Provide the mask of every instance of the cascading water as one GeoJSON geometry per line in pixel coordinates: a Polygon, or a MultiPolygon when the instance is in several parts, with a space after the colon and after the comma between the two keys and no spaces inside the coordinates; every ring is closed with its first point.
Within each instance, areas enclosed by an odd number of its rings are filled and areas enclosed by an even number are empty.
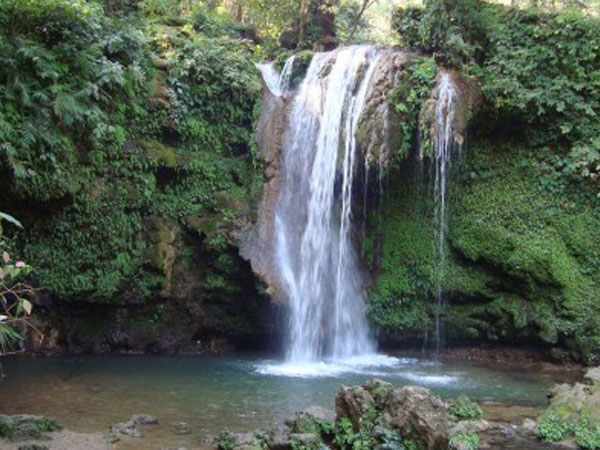
{"type": "Polygon", "coordinates": [[[283,152],[284,181],[275,220],[276,246],[276,259],[291,309],[287,360],[295,362],[310,362],[329,357],[336,359],[372,353],[374,349],[365,319],[360,276],[351,237],[352,231],[352,187],[356,161],[357,145],[355,135],[369,85],[369,80],[377,63],[378,53],[373,47],[357,46],[315,55],[293,101],[287,137],[283,152]]]}
{"type": "Polygon", "coordinates": [[[402,54],[369,46],[352,46],[314,55],[302,82],[292,90],[289,84],[295,60],[289,60],[279,75],[270,64],[258,65],[267,88],[263,112],[259,125],[259,138],[268,162],[269,181],[265,188],[258,228],[260,238],[250,252],[256,256],[255,265],[268,283],[271,294],[285,301],[289,308],[286,362],[282,364],[268,364],[258,368],[259,372],[276,375],[311,376],[333,375],[343,372],[363,372],[367,367],[397,366],[399,359],[377,354],[366,321],[362,277],[354,244],[355,238],[360,239],[361,229],[353,219],[353,211],[363,207],[362,215],[366,216],[366,189],[371,164],[383,168],[388,105],[381,91],[403,59],[402,54]],[[379,130],[379,139],[368,139],[360,149],[357,137],[359,126],[379,130]],[[362,187],[362,198],[354,197],[362,187]],[[366,117],[366,110],[375,115],[366,117]]]}
{"type": "Polygon", "coordinates": [[[256,67],[260,70],[267,87],[272,94],[276,96],[281,96],[290,86],[293,69],[296,56],[294,55],[287,59],[285,64],[280,73],[278,73],[272,63],[267,63],[257,64],[256,67]]]}
{"type": "Polygon", "coordinates": [[[443,342],[443,335],[441,314],[445,306],[445,302],[442,287],[445,258],[444,246],[447,232],[447,181],[454,148],[454,128],[456,100],[457,93],[449,74],[443,73],[437,87],[437,99],[435,107],[435,134],[433,142],[432,162],[435,174],[434,185],[435,214],[436,234],[434,248],[437,264],[435,323],[436,350],[439,352],[443,342]]]}

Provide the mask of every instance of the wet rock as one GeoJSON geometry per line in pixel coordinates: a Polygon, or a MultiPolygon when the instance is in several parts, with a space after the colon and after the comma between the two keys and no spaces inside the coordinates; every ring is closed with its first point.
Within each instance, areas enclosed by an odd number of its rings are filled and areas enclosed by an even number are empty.
{"type": "Polygon", "coordinates": [[[137,414],[132,416],[130,420],[134,422],[137,425],[153,425],[158,424],[158,420],[156,417],[149,415],[137,414]]]}
{"type": "Polygon", "coordinates": [[[567,439],[569,440],[564,440],[556,443],[552,446],[556,449],[559,450],[576,450],[580,448],[577,444],[575,440],[576,439],[567,439]]]}
{"type": "Polygon", "coordinates": [[[468,434],[479,433],[489,430],[492,426],[488,421],[481,419],[477,420],[469,420],[461,421],[452,426],[449,430],[449,434],[452,435],[460,433],[464,433],[468,434]]]}
{"type": "Polygon", "coordinates": [[[310,446],[319,442],[320,438],[318,434],[312,433],[294,433],[290,435],[290,440],[297,446],[301,448],[306,448],[306,447],[310,448],[310,446]]]}
{"type": "Polygon", "coordinates": [[[191,433],[191,429],[188,423],[186,422],[178,422],[173,424],[171,428],[173,433],[179,435],[186,435],[191,433]]]}
{"type": "Polygon", "coordinates": [[[136,428],[136,423],[132,420],[115,424],[110,427],[109,432],[114,434],[119,436],[119,434],[134,438],[142,438],[142,432],[136,428]]]}
{"type": "Polygon", "coordinates": [[[600,367],[595,367],[597,368],[592,368],[587,370],[586,374],[584,376],[584,381],[588,384],[594,386],[599,386],[600,388],[600,367]]]}
{"type": "Polygon", "coordinates": [[[18,447],[18,450],[50,450],[48,446],[43,444],[33,443],[35,444],[28,444],[22,445],[18,447]]]}
{"type": "Polygon", "coordinates": [[[121,439],[112,431],[106,431],[103,436],[103,440],[108,444],[112,444],[117,442],[121,439]]]}
{"type": "Polygon", "coordinates": [[[264,442],[267,438],[261,432],[239,433],[233,433],[228,430],[223,430],[218,436],[215,441],[216,445],[221,449],[246,450],[254,450],[258,448],[264,448],[264,442]]]}
{"type": "Polygon", "coordinates": [[[288,426],[279,426],[270,431],[267,436],[266,442],[269,450],[289,450],[291,447],[291,442],[290,437],[291,431],[288,426]]]}
{"type": "Polygon", "coordinates": [[[525,418],[522,423],[521,425],[521,429],[526,432],[531,433],[535,433],[537,427],[537,423],[532,419],[528,418],[525,418]]]}
{"type": "Polygon", "coordinates": [[[319,424],[324,423],[334,423],[336,417],[334,412],[318,406],[312,406],[300,412],[299,412],[290,420],[286,421],[286,425],[290,428],[293,433],[320,433],[319,424]]]}
{"type": "Polygon", "coordinates": [[[382,52],[372,77],[365,105],[360,119],[357,136],[361,149],[364,153],[370,165],[382,164],[386,165],[399,145],[399,140],[402,123],[398,114],[389,100],[389,94],[401,84],[403,70],[410,61],[412,54],[393,50],[382,52]]]}

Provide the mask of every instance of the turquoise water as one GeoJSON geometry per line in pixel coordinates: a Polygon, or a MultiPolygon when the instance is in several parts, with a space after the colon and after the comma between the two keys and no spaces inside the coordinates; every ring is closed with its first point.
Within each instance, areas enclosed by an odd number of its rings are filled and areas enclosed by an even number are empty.
{"type": "Polygon", "coordinates": [[[409,358],[387,359],[387,363],[371,367],[367,363],[344,366],[334,365],[335,370],[324,370],[329,376],[305,374],[301,377],[269,374],[287,371],[276,370],[278,362],[255,356],[223,357],[191,356],[74,356],[70,357],[12,357],[3,359],[8,378],[0,382],[0,413],[9,414],[20,413],[43,414],[56,418],[74,431],[100,431],[137,413],[156,415],[164,425],[182,421],[189,422],[195,436],[205,433],[215,433],[225,427],[235,431],[245,431],[270,426],[291,416],[294,412],[311,405],[321,405],[333,409],[335,394],[341,384],[355,385],[373,377],[382,378],[396,385],[415,384],[427,386],[444,398],[464,393],[476,400],[489,400],[534,405],[544,404],[548,381],[531,374],[498,371],[461,364],[441,363],[409,358]]]}

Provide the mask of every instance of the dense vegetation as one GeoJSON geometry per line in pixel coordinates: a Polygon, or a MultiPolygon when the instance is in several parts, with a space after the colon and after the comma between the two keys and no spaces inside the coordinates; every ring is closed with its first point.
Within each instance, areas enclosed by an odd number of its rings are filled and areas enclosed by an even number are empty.
{"type": "MultiPolygon", "coordinates": [[[[259,308],[252,278],[232,246],[233,224],[246,218],[250,211],[249,202],[260,179],[249,145],[260,86],[253,65],[253,42],[242,39],[239,29],[211,28],[202,8],[182,19],[127,14],[127,9],[107,15],[102,5],[92,1],[4,1],[0,10],[0,95],[1,197],[3,208],[23,222],[26,232],[18,236],[26,258],[36,266],[35,282],[60,302],[106,303],[112,305],[140,304],[144,315],[135,319],[140,334],[166,320],[175,325],[193,320],[177,311],[192,308],[201,296],[205,309],[215,310],[204,319],[216,333],[254,333],[241,310],[253,318],[259,308]],[[249,298],[241,305],[234,299],[244,291],[249,298]],[[166,302],[160,298],[176,298],[182,305],[166,302]]],[[[206,314],[196,310],[191,317],[206,314]]]]}
{"type": "MultiPolygon", "coordinates": [[[[600,274],[598,156],[600,97],[600,28],[597,19],[571,10],[563,13],[531,11],[508,8],[474,0],[426,2],[426,8],[398,9],[394,21],[403,44],[435,59],[437,64],[460,72],[473,96],[478,96],[478,107],[470,113],[465,159],[455,169],[450,188],[449,237],[443,289],[451,305],[444,311],[451,336],[456,338],[528,343],[544,343],[570,349],[573,357],[595,361],[600,349],[600,306],[598,302],[600,274]]],[[[372,319],[390,334],[404,338],[431,330],[433,302],[421,302],[424,295],[434,296],[435,275],[432,246],[434,235],[431,196],[417,181],[408,185],[393,185],[385,201],[381,220],[372,220],[376,227],[366,245],[367,251],[382,245],[380,261],[370,261],[381,274],[370,298],[372,319]]],[[[392,99],[410,126],[402,148],[415,148],[414,128],[428,129],[422,113],[433,76],[424,76],[422,57],[405,74],[411,85],[392,99]]],[[[421,170],[403,162],[392,179],[409,179],[421,170]]],[[[431,143],[423,141],[424,153],[431,143]]],[[[555,347],[554,355],[564,355],[555,347]]]]}
{"type": "Polygon", "coordinates": [[[300,52],[299,62],[308,63],[314,50],[349,42],[376,41],[398,44],[414,54],[401,76],[401,85],[387,96],[398,115],[401,140],[389,179],[412,182],[391,182],[379,208],[373,214],[363,251],[375,281],[369,292],[369,319],[393,342],[431,335],[435,280],[433,208],[427,177],[418,177],[424,167],[412,163],[420,128],[421,148],[428,155],[427,103],[442,66],[460,74],[473,109],[460,118],[469,123],[465,159],[455,168],[450,188],[449,235],[443,288],[450,305],[444,314],[451,339],[547,344],[555,355],[595,361],[600,347],[600,235],[599,196],[600,164],[600,28],[591,3],[585,11],[574,11],[572,1],[558,2],[560,13],[544,2],[517,2],[518,9],[478,0],[429,0],[421,7],[399,7],[393,17],[394,35],[367,26],[392,3],[351,0],[188,1],[182,0],[3,0],[0,11],[0,209],[22,220],[25,232],[7,225],[2,248],[34,265],[31,282],[45,289],[38,300],[41,314],[63,333],[53,345],[92,350],[133,346],[138,340],[143,350],[174,351],[194,342],[219,347],[215,337],[252,336],[265,332],[261,319],[268,304],[247,263],[237,255],[241,232],[251,222],[263,176],[253,143],[254,122],[260,109],[260,84],[253,63],[270,57],[280,62],[291,53],[300,52]],[[98,340],[100,347],[85,347],[98,340]]]}

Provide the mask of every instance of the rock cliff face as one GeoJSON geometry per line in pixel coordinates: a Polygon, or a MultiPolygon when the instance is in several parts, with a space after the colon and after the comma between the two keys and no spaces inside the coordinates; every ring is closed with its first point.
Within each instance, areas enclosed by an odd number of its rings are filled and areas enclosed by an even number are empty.
{"type": "Polygon", "coordinates": [[[389,99],[392,92],[400,87],[402,71],[412,56],[408,53],[391,50],[386,50],[381,52],[376,69],[372,77],[371,86],[367,95],[367,99],[359,126],[358,137],[361,151],[368,164],[377,167],[379,163],[386,165],[399,146],[399,122],[400,118],[389,99]]]}
{"type": "Polygon", "coordinates": [[[289,93],[279,96],[273,95],[263,82],[262,110],[257,124],[256,137],[258,148],[258,158],[264,163],[264,181],[258,201],[256,217],[254,224],[243,232],[241,241],[240,254],[246,259],[250,261],[253,271],[266,286],[268,295],[276,302],[283,299],[274,263],[274,222],[277,203],[283,175],[281,168],[282,148],[288,120],[291,98],[289,93]]]}

